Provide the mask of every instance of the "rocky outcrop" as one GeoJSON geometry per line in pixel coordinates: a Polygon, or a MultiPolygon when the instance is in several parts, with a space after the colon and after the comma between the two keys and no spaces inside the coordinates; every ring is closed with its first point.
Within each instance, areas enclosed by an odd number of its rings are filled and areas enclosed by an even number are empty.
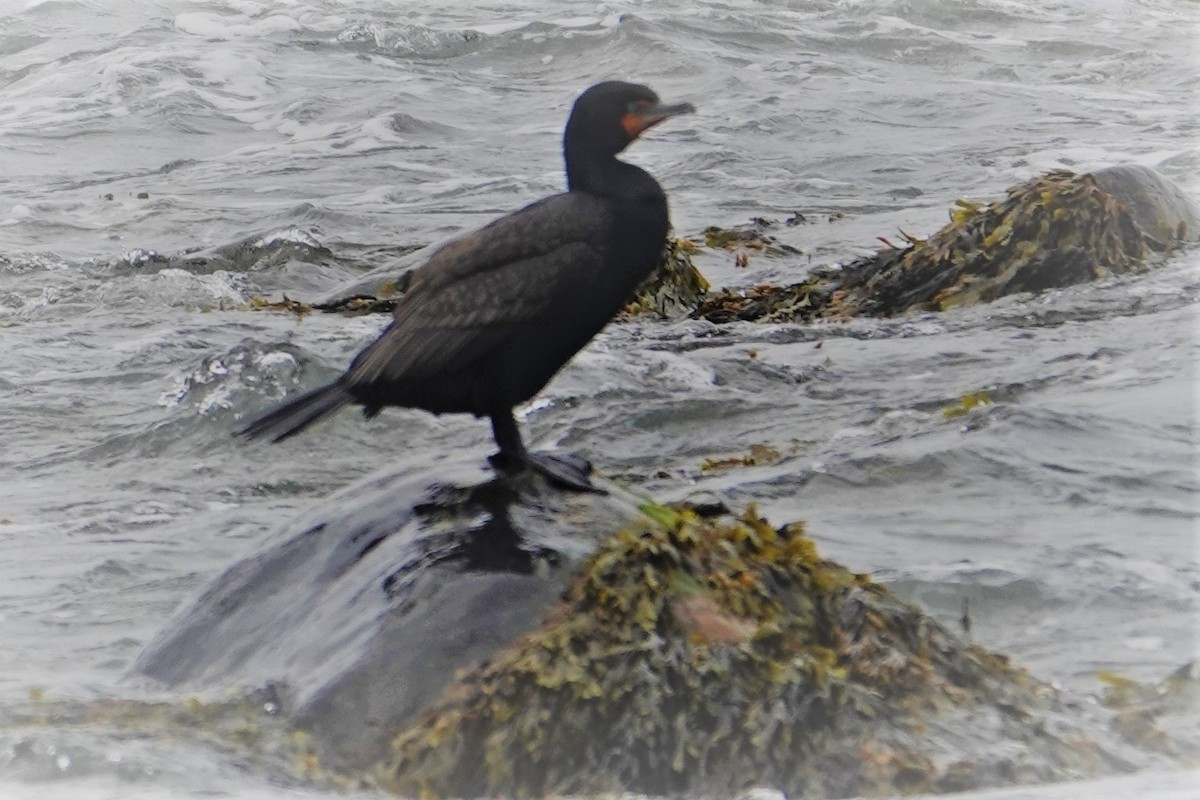
{"type": "Polygon", "coordinates": [[[757,786],[772,786],[792,797],[836,797],[947,790],[1111,771],[1123,758],[1077,729],[1050,720],[1064,709],[1050,690],[996,656],[964,644],[870,579],[822,559],[801,525],[773,527],[753,512],[710,519],[664,510],[609,539],[583,564],[565,597],[540,627],[462,678],[415,723],[400,731],[385,773],[387,786],[404,795],[458,797],[613,792],[715,796],[757,786]]]}
{"type": "Polygon", "coordinates": [[[782,286],[758,286],[742,291],[726,290],[705,298],[693,315],[717,322],[740,320],[774,322],[850,316],[891,316],[914,311],[936,311],[991,301],[1013,293],[1048,289],[1144,270],[1156,255],[1200,239],[1200,210],[1174,183],[1150,168],[1124,164],[1082,175],[1059,169],[1011,188],[1004,198],[985,206],[959,200],[951,214],[951,222],[927,239],[909,237],[905,247],[889,247],[838,269],[821,269],[805,282],[782,286]]]}
{"type": "Polygon", "coordinates": [[[915,310],[939,310],[991,301],[1009,294],[1055,288],[1145,269],[1151,256],[1195,240],[1200,230],[1200,215],[1185,195],[1166,179],[1148,168],[1124,166],[1082,175],[1059,169],[1011,188],[1003,199],[983,207],[960,200],[951,214],[952,222],[926,240],[911,240],[905,248],[889,248],[848,268],[822,314],[888,316],[915,310]]]}
{"type": "Polygon", "coordinates": [[[370,782],[408,796],[530,796],[601,791],[713,795],[766,784],[801,798],[965,788],[1108,773],[1165,758],[1102,730],[1103,725],[1001,657],[966,644],[870,579],[823,559],[802,524],[773,526],[749,509],[733,515],[716,503],[667,509],[599,478],[609,496],[561,493],[533,475],[474,482],[480,465],[451,460],[448,464],[380,475],[342,491],[286,527],[270,547],[228,570],[144,652],[136,669],[177,691],[270,686],[287,721],[313,742],[306,769],[352,786],[370,782]]]}
{"type": "Polygon", "coordinates": [[[477,483],[483,465],[451,460],[435,471],[424,466],[381,476],[339,492],[281,531],[275,544],[231,568],[141,654],[135,670],[173,688],[190,689],[275,686],[294,724],[313,732],[328,763],[344,771],[361,771],[386,755],[390,736],[441,692],[459,668],[473,666],[536,625],[562,591],[571,567],[605,536],[637,516],[637,499],[616,489],[608,496],[559,492],[528,475],[477,483]]]}

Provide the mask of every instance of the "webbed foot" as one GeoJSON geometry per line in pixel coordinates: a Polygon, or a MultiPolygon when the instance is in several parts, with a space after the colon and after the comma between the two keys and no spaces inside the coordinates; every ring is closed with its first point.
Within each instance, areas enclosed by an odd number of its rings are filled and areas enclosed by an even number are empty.
{"type": "Polygon", "coordinates": [[[589,461],[575,454],[556,455],[544,452],[530,452],[526,450],[511,410],[501,413],[492,414],[491,418],[495,439],[501,451],[490,457],[490,461],[497,470],[531,469],[539,473],[560,487],[577,491],[607,494],[605,490],[594,485],[589,477],[593,467],[589,461]]]}
{"type": "Polygon", "coordinates": [[[497,453],[488,458],[495,468],[504,470],[521,469],[530,469],[542,475],[559,487],[576,491],[607,494],[605,490],[592,483],[589,476],[592,471],[591,462],[581,456],[569,453],[560,455],[543,452],[524,452],[517,458],[511,454],[497,453]]]}

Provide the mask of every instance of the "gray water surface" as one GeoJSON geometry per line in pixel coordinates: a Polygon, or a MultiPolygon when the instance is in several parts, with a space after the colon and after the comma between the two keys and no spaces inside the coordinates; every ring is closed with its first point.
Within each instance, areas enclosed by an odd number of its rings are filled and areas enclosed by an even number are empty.
{"type": "MultiPolygon", "coordinates": [[[[313,297],[562,187],[560,131],[573,96],[601,78],[636,79],[700,111],[656,129],[627,152],[666,186],[680,234],[802,212],[807,223],[770,231],[802,254],[753,257],[745,270],[727,252],[702,253],[697,263],[717,286],[796,281],[807,270],[875,250],[878,236],[933,233],[957,197],[983,201],[1049,167],[1083,170],[1124,161],[1156,166],[1197,196],[1200,10],[1194,2],[875,1],[869,2],[446,3],[425,11],[376,0],[22,1],[0,5],[0,704],[0,796],[290,798],[294,793],[214,752],[123,740],[104,731],[36,729],[8,723],[33,692],[51,698],[132,697],[154,689],[123,678],[138,650],[212,579],[316,499],[400,460],[431,463],[448,450],[478,453],[481,479],[492,444],[485,422],[394,409],[369,422],[350,411],[279,447],[233,442],[228,434],[250,415],[336,374],[386,320],[228,311],[261,293],[313,297]],[[249,237],[251,256],[190,262],[180,254],[220,249],[249,237]],[[334,253],[326,267],[269,256],[319,244],[334,253]]],[[[1145,274],[938,315],[800,326],[643,321],[609,327],[522,413],[534,443],[582,451],[602,469],[669,499],[707,490],[759,506],[777,523],[804,518],[827,556],[883,579],[951,625],[969,602],[974,641],[1008,654],[1038,677],[1083,693],[1099,693],[1098,669],[1155,681],[1196,656],[1200,576],[1196,555],[1196,321],[1200,259],[1193,249],[1145,274]],[[703,470],[704,460],[744,454],[756,444],[782,455],[766,466],[703,470]],[[953,419],[941,409],[982,390],[996,402],[953,419]]],[[[1141,796],[1182,797],[1162,775],[1141,796]]]]}

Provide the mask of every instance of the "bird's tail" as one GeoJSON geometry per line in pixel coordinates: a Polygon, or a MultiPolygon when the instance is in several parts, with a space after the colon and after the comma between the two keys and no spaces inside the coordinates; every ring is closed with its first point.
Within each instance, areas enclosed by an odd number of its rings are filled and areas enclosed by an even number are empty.
{"type": "Polygon", "coordinates": [[[272,442],[278,442],[303,430],[313,423],[352,402],[353,398],[339,380],[306,393],[260,417],[234,434],[249,438],[270,438],[272,442]]]}

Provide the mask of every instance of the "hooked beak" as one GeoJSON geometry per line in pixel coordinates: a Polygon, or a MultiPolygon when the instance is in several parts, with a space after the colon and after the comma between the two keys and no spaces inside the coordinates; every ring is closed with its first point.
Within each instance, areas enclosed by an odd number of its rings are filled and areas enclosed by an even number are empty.
{"type": "Polygon", "coordinates": [[[629,112],[622,118],[622,125],[631,138],[635,138],[648,129],[671,117],[695,112],[695,107],[689,103],[666,105],[659,103],[651,103],[629,112]]]}

